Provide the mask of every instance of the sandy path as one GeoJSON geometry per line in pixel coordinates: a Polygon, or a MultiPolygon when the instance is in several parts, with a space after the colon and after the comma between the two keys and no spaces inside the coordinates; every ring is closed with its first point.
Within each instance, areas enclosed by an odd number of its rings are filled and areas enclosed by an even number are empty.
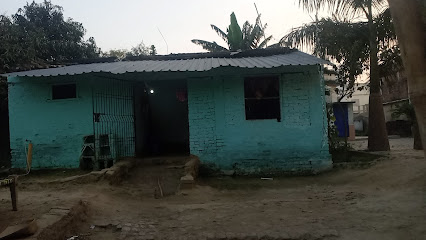
{"type": "MultiPolygon", "coordinates": [[[[263,181],[259,179],[230,178],[203,180],[195,189],[161,199],[155,199],[148,194],[140,184],[127,184],[120,187],[114,187],[103,183],[91,184],[42,186],[38,185],[29,185],[20,190],[20,212],[11,213],[6,189],[0,189],[0,230],[11,223],[19,222],[47,211],[53,206],[70,204],[81,199],[89,202],[92,210],[92,219],[86,223],[82,223],[81,233],[91,233],[90,239],[147,239],[154,238],[177,239],[246,239],[250,237],[266,239],[423,239],[426,234],[426,161],[423,157],[423,152],[410,150],[409,138],[390,153],[388,158],[384,159],[368,169],[353,169],[337,170],[317,176],[305,177],[279,178],[272,181],[263,181]],[[112,228],[89,230],[90,224],[109,223],[120,226],[121,231],[116,231],[112,228]]],[[[403,141],[391,139],[391,145],[403,141]]]]}

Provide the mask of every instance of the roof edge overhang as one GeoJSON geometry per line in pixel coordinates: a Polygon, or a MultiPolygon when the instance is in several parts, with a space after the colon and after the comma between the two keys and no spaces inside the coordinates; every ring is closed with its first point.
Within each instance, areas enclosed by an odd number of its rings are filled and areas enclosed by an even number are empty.
{"type": "Polygon", "coordinates": [[[94,73],[101,73],[122,74],[139,72],[143,73],[168,72],[207,72],[215,69],[227,67],[246,69],[255,69],[253,68],[263,69],[276,68],[286,66],[300,66],[323,65],[330,65],[330,62],[299,51],[291,51],[290,53],[266,56],[254,57],[230,58],[205,58],[177,60],[152,60],[130,61],[85,64],[65,66],[66,67],[51,68],[1,74],[2,76],[11,77],[40,77],[61,76],[76,75],[94,73]]]}
{"type": "Polygon", "coordinates": [[[175,74],[201,74],[205,73],[208,74],[216,71],[220,69],[235,69],[258,70],[275,70],[283,68],[300,67],[318,66],[322,64],[310,64],[308,65],[286,65],[274,67],[266,68],[261,68],[257,67],[251,68],[246,68],[230,66],[225,66],[214,68],[204,71],[137,71],[118,73],[103,71],[98,71],[84,72],[72,74],[66,74],[44,75],[14,75],[8,74],[0,75],[6,77],[6,78],[15,77],[36,78],[55,77],[76,76],[80,75],[99,74],[111,74],[115,75],[136,74],[168,74],[166,73],[175,74]]]}

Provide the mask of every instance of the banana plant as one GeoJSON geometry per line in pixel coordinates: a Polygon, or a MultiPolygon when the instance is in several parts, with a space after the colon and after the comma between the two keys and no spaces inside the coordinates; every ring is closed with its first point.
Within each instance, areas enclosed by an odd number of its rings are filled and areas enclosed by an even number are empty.
{"type": "Polygon", "coordinates": [[[210,52],[231,51],[236,51],[240,50],[242,51],[252,49],[263,48],[267,47],[267,43],[272,39],[272,36],[265,37],[265,31],[267,24],[262,25],[260,20],[260,16],[259,14],[254,25],[251,24],[247,21],[244,23],[242,29],[239,25],[234,11],[230,16],[230,24],[225,32],[215,25],[211,24],[211,28],[228,44],[228,48],[221,46],[213,40],[213,42],[202,40],[196,39],[190,40],[195,44],[202,46],[206,50],[210,52]]]}

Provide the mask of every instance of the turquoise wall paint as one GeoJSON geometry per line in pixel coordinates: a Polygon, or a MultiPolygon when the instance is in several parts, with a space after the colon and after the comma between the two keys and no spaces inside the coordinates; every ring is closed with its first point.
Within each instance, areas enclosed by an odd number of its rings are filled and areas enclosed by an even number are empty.
{"type": "Polygon", "coordinates": [[[122,135],[134,137],[134,126],[132,117],[133,113],[133,100],[126,99],[119,96],[130,96],[133,91],[132,83],[117,81],[98,77],[90,75],[47,77],[30,78],[26,77],[19,77],[9,78],[9,95],[10,141],[12,153],[12,168],[24,168],[26,164],[26,155],[25,148],[29,142],[33,142],[33,160],[32,165],[34,169],[47,168],[78,168],[83,142],[83,136],[94,134],[93,111],[93,103],[99,101],[97,107],[101,113],[100,120],[105,123],[98,133],[113,133],[115,146],[113,153],[117,156],[134,156],[134,146],[129,146],[130,139],[124,139],[122,135]],[[77,98],[73,99],[51,100],[51,85],[63,83],[76,83],[77,89],[77,98]],[[92,84],[95,93],[99,94],[93,101],[92,96],[92,84]],[[118,109],[119,117],[114,115],[112,108],[118,109]],[[115,123],[118,121],[125,121],[126,125],[115,123]],[[113,95],[117,98],[106,98],[106,95],[113,95]]]}
{"type": "Polygon", "coordinates": [[[12,153],[12,167],[17,168],[24,168],[26,165],[26,158],[25,147],[28,145],[29,141],[33,143],[33,160],[32,164],[33,168],[63,167],[72,168],[79,166],[79,158],[82,145],[82,137],[85,135],[93,134],[92,103],[90,83],[79,78],[79,76],[67,76],[56,78],[29,78],[21,77],[9,78],[9,95],[10,141],[12,153]],[[77,99],[51,100],[51,85],[57,83],[77,83],[77,99]]]}
{"type": "Polygon", "coordinates": [[[322,74],[318,66],[297,66],[269,69],[248,69],[222,68],[207,72],[153,73],[131,73],[120,75],[105,74],[51,77],[32,78],[24,77],[9,78],[9,96],[12,160],[13,167],[20,168],[25,167],[25,148],[29,139],[34,145],[33,168],[68,167],[78,167],[83,135],[93,134],[92,99],[91,82],[95,88],[115,91],[106,87],[110,84],[102,77],[113,77],[128,81],[157,81],[179,79],[187,79],[188,87],[188,96],[190,144],[191,153],[199,156],[203,162],[215,164],[223,169],[236,169],[242,172],[282,171],[290,172],[318,171],[332,167],[328,150],[327,131],[322,74]],[[270,120],[245,120],[243,80],[245,76],[264,75],[276,74],[280,75],[282,121],[270,120]],[[78,99],[50,100],[51,83],[77,82],[78,99]]]}
{"type": "Polygon", "coordinates": [[[194,78],[188,80],[188,97],[191,153],[200,157],[202,162],[213,164],[222,169],[235,169],[241,172],[310,172],[323,170],[331,167],[331,162],[328,147],[324,92],[322,73],[318,66],[294,67],[283,68],[288,74],[280,74],[281,98],[281,109],[282,121],[272,120],[246,120],[244,102],[244,76],[254,76],[241,70],[232,75],[225,75],[209,78],[194,78]],[[300,74],[301,70],[306,71],[300,74]]]}

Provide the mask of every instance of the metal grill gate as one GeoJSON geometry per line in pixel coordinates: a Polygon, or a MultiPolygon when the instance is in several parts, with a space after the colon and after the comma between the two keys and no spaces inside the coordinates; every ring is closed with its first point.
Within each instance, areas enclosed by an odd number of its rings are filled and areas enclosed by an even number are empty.
{"type": "Polygon", "coordinates": [[[93,118],[95,156],[95,168],[100,169],[112,166],[117,159],[124,157],[131,157],[135,156],[135,125],[134,102],[134,88],[132,83],[124,81],[112,79],[103,79],[102,82],[93,85],[92,91],[93,105],[93,118]]]}

